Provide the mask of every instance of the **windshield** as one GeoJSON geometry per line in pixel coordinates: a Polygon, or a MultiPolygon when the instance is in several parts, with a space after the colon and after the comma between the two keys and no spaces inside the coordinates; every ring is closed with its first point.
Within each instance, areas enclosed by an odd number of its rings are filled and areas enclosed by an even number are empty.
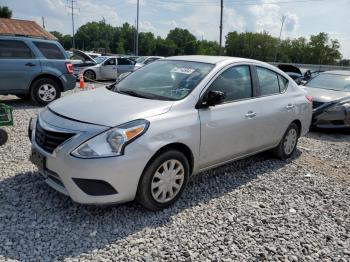
{"type": "Polygon", "coordinates": [[[145,62],[144,61],[148,58],[146,57],[140,57],[135,60],[136,62],[141,64],[145,62]]]}
{"type": "Polygon", "coordinates": [[[339,91],[343,91],[350,92],[350,75],[342,75],[332,74],[322,73],[324,74],[320,74],[309,81],[306,85],[308,87],[325,89],[339,91]]]}
{"type": "Polygon", "coordinates": [[[187,96],[200,82],[210,71],[214,66],[213,64],[201,63],[197,62],[181,61],[159,60],[132,73],[118,83],[117,84],[114,89],[115,92],[125,93],[130,95],[142,97],[150,99],[167,100],[179,100],[187,96]]]}
{"type": "Polygon", "coordinates": [[[94,61],[98,64],[99,64],[106,60],[108,58],[106,57],[99,56],[99,57],[94,58],[94,61]]]}

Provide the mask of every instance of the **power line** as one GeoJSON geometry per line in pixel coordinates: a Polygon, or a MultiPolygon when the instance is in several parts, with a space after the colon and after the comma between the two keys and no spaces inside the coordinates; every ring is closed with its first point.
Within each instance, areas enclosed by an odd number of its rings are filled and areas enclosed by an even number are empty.
{"type": "MultiPolygon", "coordinates": [[[[293,0],[295,1],[287,0],[277,1],[265,2],[261,2],[254,0],[240,1],[236,0],[234,1],[230,0],[232,1],[227,1],[227,4],[230,4],[240,6],[262,5],[270,5],[289,4],[300,3],[317,2],[321,2],[325,0],[293,0]]],[[[172,4],[184,6],[220,6],[221,4],[216,1],[217,2],[207,1],[185,1],[165,0],[160,1],[158,0],[152,0],[158,3],[156,4],[168,4],[172,4]]]]}

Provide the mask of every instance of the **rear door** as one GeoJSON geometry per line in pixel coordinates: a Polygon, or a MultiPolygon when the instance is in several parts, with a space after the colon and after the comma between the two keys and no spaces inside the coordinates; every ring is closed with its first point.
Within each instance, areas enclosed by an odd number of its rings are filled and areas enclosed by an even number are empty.
{"type": "Polygon", "coordinates": [[[102,78],[107,79],[117,79],[118,75],[117,64],[116,58],[108,58],[101,66],[101,72],[102,78]]]}
{"type": "Polygon", "coordinates": [[[255,99],[257,104],[261,109],[261,114],[257,124],[257,131],[259,134],[259,138],[257,141],[258,149],[264,149],[273,146],[279,143],[283,135],[290,123],[294,120],[295,112],[294,98],[293,93],[288,89],[289,81],[277,72],[261,66],[256,66],[255,70],[259,93],[259,97],[255,99]]]}
{"type": "Polygon", "coordinates": [[[33,75],[35,75],[41,71],[40,61],[36,59],[32,51],[24,41],[18,40],[10,40],[0,39],[0,92],[4,93],[8,92],[11,93],[22,92],[27,89],[28,89],[33,75]]]}
{"type": "Polygon", "coordinates": [[[238,65],[236,66],[230,66],[220,73],[210,85],[207,91],[211,90],[224,92],[226,96],[224,103],[212,107],[199,109],[199,113],[201,124],[200,166],[200,168],[208,167],[241,156],[254,152],[256,149],[256,135],[257,121],[260,115],[260,109],[256,106],[254,97],[255,93],[252,80],[251,69],[250,65],[238,65]]]}
{"type": "Polygon", "coordinates": [[[133,70],[135,66],[135,62],[129,59],[125,58],[118,58],[117,60],[118,64],[117,69],[118,67],[118,72],[119,74],[133,71],[133,70]]]}

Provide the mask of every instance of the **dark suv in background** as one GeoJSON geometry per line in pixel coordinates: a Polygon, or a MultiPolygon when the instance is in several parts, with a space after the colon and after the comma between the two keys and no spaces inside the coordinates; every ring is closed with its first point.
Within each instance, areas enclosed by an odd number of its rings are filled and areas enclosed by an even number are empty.
{"type": "Polygon", "coordinates": [[[21,98],[29,98],[40,105],[45,105],[60,97],[61,92],[73,89],[76,83],[76,79],[73,75],[73,67],[63,47],[56,41],[25,37],[5,36],[0,36],[0,94],[13,94],[21,98]]]}

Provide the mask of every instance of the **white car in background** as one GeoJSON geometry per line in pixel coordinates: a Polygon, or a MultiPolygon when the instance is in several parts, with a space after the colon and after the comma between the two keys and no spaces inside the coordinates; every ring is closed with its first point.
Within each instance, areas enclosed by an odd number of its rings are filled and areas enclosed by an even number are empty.
{"type": "Polygon", "coordinates": [[[84,79],[88,81],[99,80],[117,79],[119,74],[133,71],[135,66],[135,61],[127,58],[114,56],[98,56],[93,58],[86,53],[81,51],[75,50],[74,53],[77,56],[81,57],[82,63],[75,63],[73,66],[74,70],[74,74],[78,77],[81,72],[84,77],[84,79]]]}
{"type": "Polygon", "coordinates": [[[160,59],[165,58],[161,56],[142,56],[140,57],[135,60],[136,62],[134,70],[138,70],[137,69],[153,62],[160,59]]]}

